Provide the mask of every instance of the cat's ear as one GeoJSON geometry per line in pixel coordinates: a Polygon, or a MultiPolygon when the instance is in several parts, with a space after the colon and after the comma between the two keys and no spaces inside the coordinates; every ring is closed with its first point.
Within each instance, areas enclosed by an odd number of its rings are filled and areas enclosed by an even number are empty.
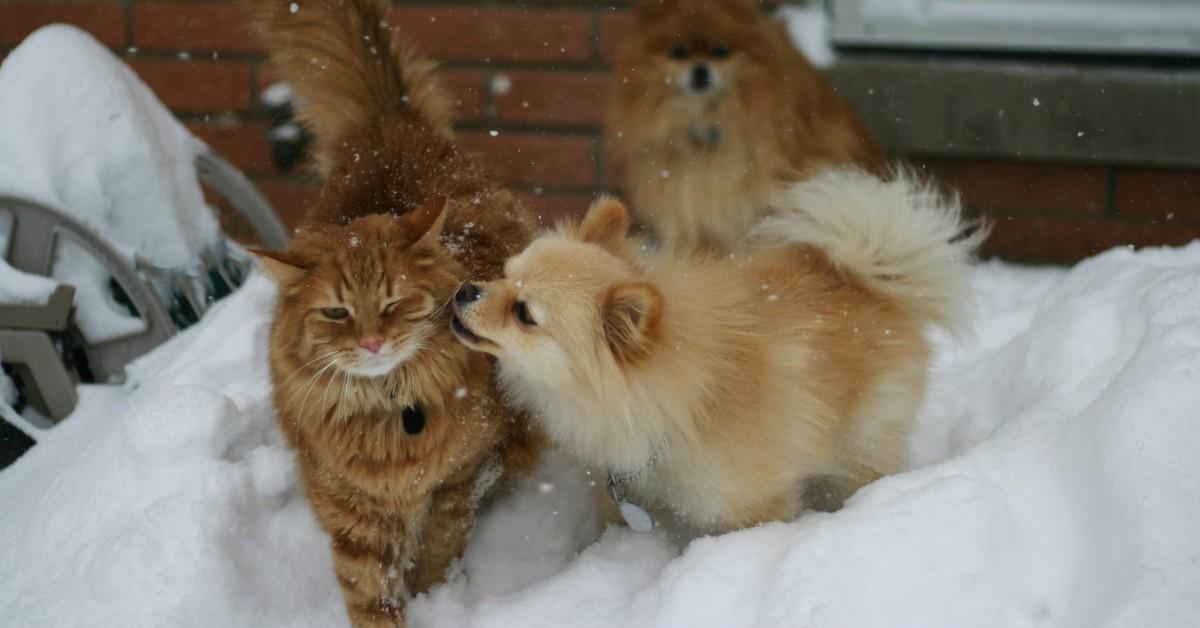
{"type": "Polygon", "coordinates": [[[439,240],[444,230],[447,213],[448,198],[441,195],[434,195],[419,207],[405,215],[406,229],[410,234],[419,234],[410,250],[420,257],[435,258],[441,247],[439,240]]]}
{"type": "Polygon", "coordinates": [[[249,251],[257,257],[260,269],[278,285],[283,286],[289,285],[304,277],[307,271],[306,265],[296,253],[285,251],[273,251],[261,249],[249,249],[249,251]]]}
{"type": "Polygon", "coordinates": [[[626,282],[614,285],[605,293],[602,303],[604,331],[608,345],[618,360],[624,363],[634,362],[648,355],[663,308],[663,297],[656,287],[646,282],[626,282]]]}
{"type": "Polygon", "coordinates": [[[628,210],[621,202],[614,198],[605,196],[600,198],[591,206],[580,225],[576,233],[577,237],[582,241],[596,244],[610,250],[618,250],[624,243],[626,235],[630,227],[631,221],[628,210]]]}
{"type": "Polygon", "coordinates": [[[430,238],[436,238],[440,235],[444,222],[445,210],[448,202],[446,197],[442,195],[433,195],[422,204],[401,216],[406,232],[414,237],[414,243],[430,238]]]}

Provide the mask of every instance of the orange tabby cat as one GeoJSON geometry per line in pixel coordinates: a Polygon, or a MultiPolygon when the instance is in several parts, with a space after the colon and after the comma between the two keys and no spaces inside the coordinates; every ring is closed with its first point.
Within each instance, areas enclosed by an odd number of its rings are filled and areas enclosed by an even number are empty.
{"type": "Polygon", "coordinates": [[[383,0],[309,0],[294,12],[290,0],[244,0],[253,22],[268,46],[275,66],[292,84],[304,105],[299,115],[318,137],[316,160],[328,183],[287,252],[262,254],[262,267],[281,288],[271,335],[270,366],[279,423],[296,453],[306,494],[322,527],[331,535],[335,571],[354,625],[402,625],[405,598],[441,581],[467,541],[477,503],[503,474],[533,466],[539,441],[501,402],[493,383],[493,360],[468,352],[451,336],[447,303],[463,279],[499,277],[504,260],[528,244],[534,223],[511,193],[493,184],[450,139],[444,102],[428,65],[400,50],[382,21],[388,4],[383,0]]]}

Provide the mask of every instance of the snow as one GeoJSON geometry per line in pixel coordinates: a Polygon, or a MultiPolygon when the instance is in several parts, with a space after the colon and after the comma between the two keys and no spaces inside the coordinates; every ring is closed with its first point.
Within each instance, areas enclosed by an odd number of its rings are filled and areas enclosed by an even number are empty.
{"type": "Polygon", "coordinates": [[[281,107],[290,103],[294,100],[294,93],[289,83],[283,82],[278,82],[271,85],[264,90],[260,97],[260,101],[265,105],[269,107],[276,108],[281,107]]]}
{"type": "MultiPolygon", "coordinates": [[[[938,334],[933,379],[913,439],[914,469],[864,487],[842,510],[696,541],[681,552],[657,536],[596,524],[595,482],[560,455],[487,509],[453,580],[411,603],[412,626],[1026,626],[1193,626],[1200,623],[1200,394],[1200,255],[1199,243],[1180,249],[1109,251],[1068,271],[1023,269],[989,262],[972,273],[977,299],[973,338],[958,341],[938,334]]],[[[240,292],[216,305],[203,321],[131,365],[129,382],[120,387],[85,387],[77,413],[39,436],[39,444],[0,476],[0,582],[0,615],[8,625],[141,626],[145,625],[326,626],[346,623],[326,544],[298,490],[295,466],[273,421],[265,363],[267,327],[275,289],[256,276],[240,292]]]]}
{"type": "MultiPolygon", "coordinates": [[[[186,268],[196,264],[199,252],[216,244],[219,234],[217,218],[205,202],[193,165],[196,155],[205,148],[170,113],[131,70],[88,34],[71,26],[57,25],[39,29],[9,54],[0,67],[0,194],[22,197],[58,209],[84,223],[132,262],[136,258],[158,268],[186,268]]],[[[141,330],[145,325],[112,301],[107,289],[107,271],[77,245],[64,240],[56,251],[51,277],[77,286],[78,321],[85,336],[94,343],[141,330]]],[[[0,301],[13,297],[18,282],[4,281],[0,301]]],[[[11,279],[17,272],[0,258],[0,277],[11,279]]],[[[15,296],[19,300],[38,299],[27,290],[15,296]]],[[[24,287],[47,284],[36,279],[26,279],[24,287]]],[[[5,239],[11,226],[0,223],[5,239]]]]}
{"type": "Polygon", "coordinates": [[[788,34],[794,44],[816,68],[828,68],[834,64],[836,57],[830,42],[829,31],[829,17],[821,3],[816,2],[803,5],[783,5],[776,12],[777,17],[783,20],[788,34]]]}

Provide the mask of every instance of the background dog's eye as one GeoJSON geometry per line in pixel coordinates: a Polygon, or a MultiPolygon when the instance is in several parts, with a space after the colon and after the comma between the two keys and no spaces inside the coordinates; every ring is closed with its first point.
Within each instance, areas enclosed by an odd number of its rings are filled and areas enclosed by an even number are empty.
{"type": "Polygon", "coordinates": [[[719,59],[724,59],[730,57],[731,51],[729,47],[725,45],[717,45],[713,47],[712,52],[713,57],[719,59]]]}
{"type": "Polygon", "coordinates": [[[335,308],[326,308],[322,310],[322,314],[326,317],[332,320],[341,320],[347,318],[349,315],[349,311],[345,308],[337,307],[335,308]]]}
{"type": "Polygon", "coordinates": [[[676,44],[670,48],[669,53],[670,56],[675,59],[683,60],[688,58],[689,54],[688,48],[682,44],[676,44]]]}
{"type": "Polygon", "coordinates": [[[532,326],[538,325],[531,315],[528,307],[526,303],[522,301],[518,301],[514,303],[513,310],[518,321],[525,325],[532,326]]]}

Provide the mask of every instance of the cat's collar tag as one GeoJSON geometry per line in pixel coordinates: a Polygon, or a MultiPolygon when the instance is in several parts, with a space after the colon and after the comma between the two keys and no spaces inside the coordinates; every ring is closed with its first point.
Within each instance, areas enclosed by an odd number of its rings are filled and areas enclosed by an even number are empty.
{"type": "Polygon", "coordinates": [[[625,497],[623,485],[624,481],[610,474],[607,481],[609,496],[618,506],[621,515],[630,529],[640,533],[648,533],[654,531],[655,525],[652,516],[643,508],[629,501],[625,497]]]}
{"type": "Polygon", "coordinates": [[[416,435],[423,431],[426,425],[426,416],[421,402],[415,402],[412,406],[404,408],[402,412],[402,421],[405,432],[411,435],[416,435]]]}

